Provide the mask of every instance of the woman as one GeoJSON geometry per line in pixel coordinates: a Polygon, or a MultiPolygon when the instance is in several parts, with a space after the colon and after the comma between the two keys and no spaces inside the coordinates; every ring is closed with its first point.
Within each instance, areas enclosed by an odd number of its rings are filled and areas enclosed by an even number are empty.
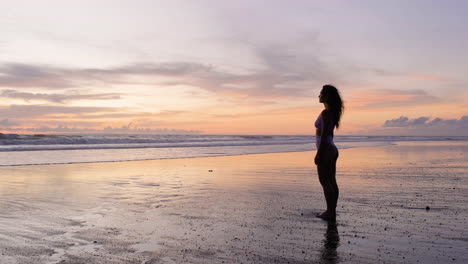
{"type": "Polygon", "coordinates": [[[338,150],[333,142],[334,128],[339,128],[340,120],[344,110],[344,106],[341,97],[337,88],[331,85],[324,85],[319,96],[319,102],[324,104],[325,109],[321,113],[315,122],[316,132],[316,139],[317,153],[315,157],[315,163],[317,167],[320,184],[323,186],[324,194],[326,200],[327,210],[317,216],[323,219],[334,221],[336,218],[336,209],[339,192],[338,186],[336,180],[336,162],[338,158],[338,150]]]}

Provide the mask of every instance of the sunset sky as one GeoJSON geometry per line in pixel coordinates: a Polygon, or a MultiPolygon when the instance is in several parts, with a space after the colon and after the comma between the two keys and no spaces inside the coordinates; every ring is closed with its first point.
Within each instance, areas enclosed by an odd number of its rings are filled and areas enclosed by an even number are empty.
{"type": "Polygon", "coordinates": [[[317,97],[323,84],[336,84],[345,100],[346,109],[339,135],[468,135],[468,1],[405,1],[377,1],[373,0],[339,1],[214,1],[145,1],[141,0],[123,1],[25,1],[3,1],[0,13],[0,133],[111,132],[134,133],[146,128],[148,133],[169,129],[181,132],[199,131],[210,134],[314,134],[313,123],[323,107],[317,97]]]}

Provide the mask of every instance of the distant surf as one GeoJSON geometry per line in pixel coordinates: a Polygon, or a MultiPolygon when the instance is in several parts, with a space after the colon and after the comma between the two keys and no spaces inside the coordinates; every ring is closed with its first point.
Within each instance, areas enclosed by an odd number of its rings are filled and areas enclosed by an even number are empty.
{"type": "MultiPolygon", "coordinates": [[[[253,154],[268,153],[306,151],[315,150],[315,136],[306,135],[176,135],[85,134],[77,135],[38,134],[34,135],[6,134],[0,134],[0,166],[53,164],[142,160],[216,156],[253,154]]],[[[468,137],[437,137],[385,136],[335,136],[335,142],[339,148],[350,148],[386,145],[401,141],[444,141],[448,140],[455,141],[461,140],[466,141],[468,137]]]]}

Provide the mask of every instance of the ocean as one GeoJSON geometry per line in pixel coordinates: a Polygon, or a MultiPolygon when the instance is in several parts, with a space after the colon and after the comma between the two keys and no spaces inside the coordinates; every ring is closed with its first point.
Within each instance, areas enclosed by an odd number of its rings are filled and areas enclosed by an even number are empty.
{"type": "MultiPolygon", "coordinates": [[[[62,135],[52,134],[38,134],[34,135],[0,134],[0,166],[31,165],[62,164],[98,162],[108,162],[183,158],[240,155],[266,153],[295,152],[315,150],[315,136],[303,135],[163,135],[101,134],[62,135]]],[[[387,145],[402,141],[468,141],[468,137],[428,137],[420,136],[416,137],[406,136],[345,136],[337,135],[334,140],[339,149],[387,145]]]]}

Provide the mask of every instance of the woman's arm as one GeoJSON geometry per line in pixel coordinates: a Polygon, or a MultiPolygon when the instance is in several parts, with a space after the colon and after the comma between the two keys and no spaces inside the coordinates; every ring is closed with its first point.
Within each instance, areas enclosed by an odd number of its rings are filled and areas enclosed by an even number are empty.
{"type": "Polygon", "coordinates": [[[326,109],[322,111],[321,116],[321,121],[322,123],[320,127],[320,144],[317,150],[317,152],[315,158],[315,164],[318,164],[321,160],[323,156],[322,154],[326,146],[324,145],[328,144],[327,139],[326,128],[328,128],[330,120],[328,109],[327,111],[326,109]]]}

